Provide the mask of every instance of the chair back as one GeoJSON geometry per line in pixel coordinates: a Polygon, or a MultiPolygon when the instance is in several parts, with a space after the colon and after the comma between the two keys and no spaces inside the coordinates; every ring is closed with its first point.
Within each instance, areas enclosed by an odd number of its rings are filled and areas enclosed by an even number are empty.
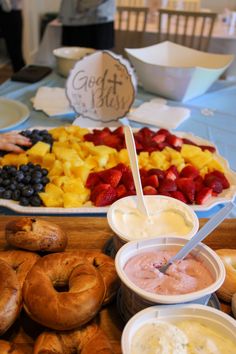
{"type": "Polygon", "coordinates": [[[189,47],[204,51],[208,50],[209,43],[212,33],[217,14],[210,12],[185,11],[175,10],[171,10],[163,8],[159,10],[158,33],[158,41],[161,42],[167,40],[189,47]]]}
{"type": "Polygon", "coordinates": [[[115,45],[114,52],[127,56],[123,48],[135,48],[144,46],[144,35],[146,30],[148,11],[149,10],[147,7],[143,7],[117,6],[116,16],[115,23],[115,45]]]}
{"type": "Polygon", "coordinates": [[[200,11],[201,5],[201,1],[199,0],[162,0],[162,8],[166,8],[174,10],[178,10],[193,11],[200,11]]]}
{"type": "Polygon", "coordinates": [[[124,6],[135,7],[139,7],[146,6],[146,1],[144,0],[116,0],[116,6],[124,6]]]}
{"type": "Polygon", "coordinates": [[[116,21],[116,22],[115,26],[117,30],[126,31],[139,31],[144,32],[146,29],[147,22],[148,8],[143,6],[139,7],[121,6],[117,6],[116,21]]]}

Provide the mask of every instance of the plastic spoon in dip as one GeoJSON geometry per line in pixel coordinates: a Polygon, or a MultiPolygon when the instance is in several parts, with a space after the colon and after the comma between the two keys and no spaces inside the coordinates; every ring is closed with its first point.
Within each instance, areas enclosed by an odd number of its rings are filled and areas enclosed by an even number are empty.
{"type": "Polygon", "coordinates": [[[206,237],[225,219],[228,214],[233,208],[235,205],[231,202],[229,202],[229,203],[214,215],[196,234],[195,236],[186,243],[184,247],[181,248],[179,252],[170,259],[167,264],[163,265],[159,270],[160,272],[165,273],[169,266],[175,261],[181,260],[185,258],[195,247],[199,243],[206,237]]]}
{"type": "Polygon", "coordinates": [[[137,158],[136,149],[133,133],[131,127],[127,126],[124,127],[125,139],[126,145],[128,152],[131,168],[132,173],[136,190],[137,198],[137,206],[139,211],[143,214],[147,216],[149,216],[149,215],[146,204],[145,203],[140,176],[138,162],[137,158]]]}

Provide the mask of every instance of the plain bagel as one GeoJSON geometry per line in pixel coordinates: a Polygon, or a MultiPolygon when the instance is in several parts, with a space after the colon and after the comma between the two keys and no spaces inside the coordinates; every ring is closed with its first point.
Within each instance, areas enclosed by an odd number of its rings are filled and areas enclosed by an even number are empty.
{"type": "Polygon", "coordinates": [[[90,324],[85,327],[72,331],[56,333],[57,332],[43,332],[37,339],[35,343],[34,350],[34,354],[66,354],[80,353],[87,354],[114,354],[112,347],[103,331],[95,324],[90,324]]]}
{"type": "Polygon", "coordinates": [[[64,252],[47,255],[41,258],[33,267],[26,278],[23,288],[23,293],[25,310],[32,319],[41,324],[47,327],[58,330],[68,330],[73,329],[86,323],[94,317],[100,309],[104,299],[106,290],[103,279],[97,267],[90,263],[86,258],[81,256],[79,252],[64,252]]]}
{"type": "Polygon", "coordinates": [[[28,273],[32,267],[40,257],[40,256],[31,252],[16,250],[9,250],[7,251],[0,251],[0,260],[2,260],[9,264],[15,271],[21,288],[23,287],[23,284],[28,273]]]}
{"type": "Polygon", "coordinates": [[[9,327],[14,323],[20,311],[21,307],[21,288],[15,272],[9,264],[1,260],[0,261],[0,335],[6,332],[9,327]]]}
{"type": "Polygon", "coordinates": [[[67,243],[67,237],[64,231],[57,225],[53,223],[40,219],[27,217],[23,217],[7,223],[5,230],[6,234],[6,239],[9,244],[15,247],[31,251],[36,251],[59,252],[65,250],[67,243]]]}
{"type": "Polygon", "coordinates": [[[236,292],[236,250],[232,249],[220,249],[215,252],[220,256],[220,257],[222,261],[224,264],[226,272],[226,276],[224,282],[221,287],[217,290],[217,296],[222,300],[230,303],[233,296],[236,292]]]}

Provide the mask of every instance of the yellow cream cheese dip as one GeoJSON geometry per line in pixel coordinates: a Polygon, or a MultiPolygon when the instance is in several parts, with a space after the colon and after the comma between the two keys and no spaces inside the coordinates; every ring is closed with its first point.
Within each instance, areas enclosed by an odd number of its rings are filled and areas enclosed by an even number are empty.
{"type": "Polygon", "coordinates": [[[145,198],[146,203],[149,213],[148,217],[140,213],[133,199],[126,199],[122,204],[122,199],[113,212],[112,218],[114,225],[119,232],[130,240],[133,240],[149,238],[161,236],[181,236],[183,237],[188,236],[194,227],[194,219],[187,206],[177,203],[173,198],[165,199],[145,198]]]}
{"type": "Polygon", "coordinates": [[[135,334],[131,343],[131,354],[236,354],[236,343],[231,340],[218,330],[214,329],[207,325],[196,320],[184,320],[173,324],[165,322],[149,323],[142,326],[135,334]]]}

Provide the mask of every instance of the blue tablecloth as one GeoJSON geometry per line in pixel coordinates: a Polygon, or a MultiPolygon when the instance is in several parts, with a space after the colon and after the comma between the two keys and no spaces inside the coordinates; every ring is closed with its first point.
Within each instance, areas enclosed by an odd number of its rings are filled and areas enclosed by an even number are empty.
{"type": "MultiPolygon", "coordinates": [[[[183,104],[179,102],[172,101],[168,101],[168,105],[177,105],[186,107],[191,110],[191,114],[190,118],[181,124],[176,130],[190,132],[198,136],[211,141],[216,145],[221,155],[228,160],[231,168],[236,171],[236,82],[219,81],[205,94],[188,102],[183,104]],[[204,113],[206,109],[214,114],[208,116],[204,113]]],[[[71,115],[67,117],[55,118],[50,118],[43,113],[33,110],[31,98],[35,96],[37,89],[42,86],[61,87],[65,87],[65,79],[53,73],[37,83],[31,84],[20,83],[8,81],[1,85],[0,90],[0,95],[6,98],[18,100],[26,104],[30,110],[30,118],[16,128],[20,130],[36,126],[58,126],[72,123],[74,119],[71,115]]],[[[143,102],[151,99],[155,96],[139,88],[134,105],[137,106],[143,102]]],[[[222,206],[218,206],[207,212],[198,212],[198,217],[208,217],[222,206]]],[[[236,207],[230,215],[232,217],[236,217],[236,207]]],[[[140,125],[133,122],[131,126],[139,127],[140,125]]]]}

